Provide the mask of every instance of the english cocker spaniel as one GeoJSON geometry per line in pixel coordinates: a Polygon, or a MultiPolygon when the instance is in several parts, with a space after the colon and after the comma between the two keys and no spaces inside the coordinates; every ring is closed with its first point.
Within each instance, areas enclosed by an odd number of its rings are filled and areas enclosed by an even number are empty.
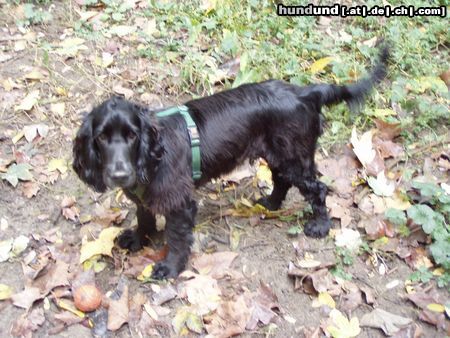
{"type": "Polygon", "coordinates": [[[155,214],[166,215],[166,238],[169,249],[167,257],[153,268],[153,277],[158,279],[176,277],[185,268],[193,239],[192,230],[194,226],[197,207],[193,197],[193,189],[216,177],[229,172],[246,159],[264,158],[268,163],[272,172],[274,184],[273,192],[257,202],[271,210],[278,210],[290,186],[296,186],[311,205],[314,213],[304,226],[304,232],[307,236],[320,238],[327,235],[331,225],[325,202],[328,187],[317,179],[314,158],[317,140],[322,131],[321,107],[345,101],[351,106],[361,104],[372,88],[385,77],[389,49],[385,46],[381,51],[379,61],[368,77],[350,85],[317,84],[302,87],[276,80],[247,84],[206,97],[189,101],[185,105],[197,127],[200,141],[201,165],[201,177],[195,182],[192,177],[192,155],[190,137],[185,119],[179,113],[157,118],[157,112],[119,97],[113,97],[100,104],[88,114],[78,132],[73,147],[73,168],[81,179],[100,193],[109,188],[120,187],[137,205],[138,228],[134,231],[126,230],[118,238],[118,245],[131,251],[138,251],[146,242],[148,237],[155,229],[155,214]]]}

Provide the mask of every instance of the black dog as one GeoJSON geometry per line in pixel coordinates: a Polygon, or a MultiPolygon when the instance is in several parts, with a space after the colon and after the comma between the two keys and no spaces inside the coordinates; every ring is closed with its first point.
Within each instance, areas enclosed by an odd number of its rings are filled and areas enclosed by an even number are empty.
{"type": "Polygon", "coordinates": [[[137,252],[146,242],[146,237],[155,230],[155,214],[163,214],[166,218],[166,237],[169,248],[168,256],[154,267],[154,278],[176,277],[185,267],[193,239],[192,230],[196,213],[196,204],[193,198],[193,189],[214,178],[229,172],[247,158],[254,159],[261,157],[268,162],[273,174],[274,188],[272,194],[257,201],[270,210],[278,209],[291,186],[296,186],[312,206],[313,215],[304,228],[305,235],[313,237],[323,237],[328,234],[331,224],[325,205],[327,187],[316,178],[314,156],[317,140],[322,131],[321,107],[345,101],[351,106],[360,104],[373,86],[385,77],[388,52],[386,47],[381,50],[380,60],[369,78],[347,86],[321,84],[302,87],[275,80],[245,85],[207,97],[190,101],[185,104],[198,129],[201,145],[201,178],[195,182],[192,177],[192,157],[190,139],[185,119],[179,114],[157,119],[155,112],[117,97],[113,97],[99,105],[86,117],[75,139],[73,167],[82,180],[102,193],[106,188],[121,187],[127,196],[137,204],[138,227],[135,231],[127,230],[118,239],[119,246],[137,252]],[[139,187],[142,193],[135,193],[139,187]]]}

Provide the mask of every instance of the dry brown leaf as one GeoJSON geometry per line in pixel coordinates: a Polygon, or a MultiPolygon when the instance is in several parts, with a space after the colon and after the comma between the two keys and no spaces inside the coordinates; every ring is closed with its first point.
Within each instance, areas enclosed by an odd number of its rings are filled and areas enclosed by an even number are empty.
{"type": "Polygon", "coordinates": [[[153,293],[152,296],[152,303],[155,305],[161,305],[175,298],[176,298],[177,294],[178,294],[174,287],[169,284],[164,287],[160,287],[159,291],[153,293]]]}
{"type": "Polygon", "coordinates": [[[246,330],[246,325],[250,317],[250,310],[247,305],[244,296],[240,295],[233,301],[222,302],[217,309],[216,313],[210,316],[210,321],[205,326],[207,331],[212,337],[223,338],[234,336],[242,333],[246,330]]]}
{"type": "Polygon", "coordinates": [[[119,329],[124,323],[128,322],[129,310],[129,299],[128,286],[125,278],[121,278],[116,289],[110,297],[108,313],[108,319],[107,328],[111,331],[115,331],[119,329]]]}
{"type": "Polygon", "coordinates": [[[30,313],[26,313],[17,318],[14,322],[11,329],[11,335],[18,337],[32,337],[32,332],[37,330],[45,321],[44,311],[42,307],[37,307],[39,308],[33,309],[30,313]]]}
{"type": "Polygon", "coordinates": [[[381,139],[386,140],[392,140],[398,136],[400,135],[401,131],[400,123],[389,123],[379,119],[375,119],[375,123],[377,127],[377,134],[381,139]]]}
{"type": "Polygon", "coordinates": [[[383,140],[377,137],[375,137],[373,141],[375,147],[378,151],[380,155],[383,159],[390,158],[390,157],[395,158],[403,155],[404,153],[403,147],[398,144],[393,142],[390,140],[383,140]]]}
{"type": "Polygon", "coordinates": [[[211,254],[204,254],[200,256],[195,257],[192,261],[192,266],[199,274],[212,276],[212,278],[219,279],[223,278],[226,274],[227,270],[230,269],[231,264],[238,255],[238,253],[229,251],[228,252],[218,252],[211,254]]]}
{"type": "Polygon", "coordinates": [[[183,278],[192,278],[180,284],[179,291],[179,296],[183,298],[187,298],[189,302],[196,307],[196,311],[198,315],[204,315],[214,310],[218,307],[221,300],[221,291],[216,280],[209,276],[201,275],[189,271],[185,271],[179,276],[183,278]]]}
{"type": "Polygon", "coordinates": [[[278,303],[278,299],[269,286],[261,281],[260,286],[256,295],[252,300],[251,305],[251,315],[246,325],[246,329],[251,330],[255,330],[260,321],[263,325],[267,325],[278,315],[272,310],[280,310],[280,307],[278,303]]]}
{"type": "Polygon", "coordinates": [[[382,329],[385,334],[390,336],[398,332],[403,328],[408,326],[412,321],[410,318],[402,317],[386,311],[382,309],[378,308],[369,313],[364,315],[361,319],[360,325],[382,329]]]}
{"type": "Polygon", "coordinates": [[[39,288],[35,287],[30,287],[26,286],[24,290],[22,292],[12,295],[11,299],[12,299],[14,305],[25,309],[28,310],[36,300],[43,298],[43,297],[39,288]]]}
{"type": "Polygon", "coordinates": [[[35,197],[40,189],[39,185],[35,182],[34,181],[30,181],[28,182],[24,182],[21,186],[23,195],[29,199],[31,199],[34,195],[35,197]]]}

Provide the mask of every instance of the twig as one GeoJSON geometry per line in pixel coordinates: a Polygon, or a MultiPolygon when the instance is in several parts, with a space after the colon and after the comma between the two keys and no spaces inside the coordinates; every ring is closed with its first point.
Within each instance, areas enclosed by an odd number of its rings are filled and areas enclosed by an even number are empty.
{"type": "Polygon", "coordinates": [[[431,143],[418,148],[411,151],[406,155],[392,160],[387,163],[386,167],[388,170],[393,168],[394,166],[400,162],[405,161],[412,156],[420,153],[430,149],[436,146],[441,145],[449,144],[450,142],[450,138],[446,138],[446,139],[439,141],[435,141],[431,143]]]}

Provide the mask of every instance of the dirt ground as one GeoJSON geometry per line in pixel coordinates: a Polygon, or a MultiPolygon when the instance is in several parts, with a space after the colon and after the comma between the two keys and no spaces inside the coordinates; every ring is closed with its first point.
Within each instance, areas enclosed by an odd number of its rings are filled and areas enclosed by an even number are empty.
{"type": "MultiPolygon", "coordinates": [[[[186,94],[175,95],[169,85],[152,79],[154,65],[127,52],[127,40],[111,39],[108,46],[91,40],[84,43],[88,50],[80,50],[73,58],[55,53],[53,48],[64,36],[71,37],[74,33],[66,26],[58,24],[68,17],[55,10],[52,23],[33,27],[27,31],[19,31],[14,21],[15,16],[4,12],[15,8],[0,4],[0,15],[7,20],[1,28],[0,39],[3,54],[12,56],[0,61],[0,80],[12,79],[11,88],[0,87],[0,160],[31,163],[38,190],[34,196],[27,198],[23,181],[14,187],[5,180],[0,181],[0,216],[9,225],[0,231],[0,242],[23,234],[31,240],[22,254],[1,263],[0,284],[11,286],[16,294],[34,283],[24,277],[24,258],[31,252],[47,246],[54,255],[81,269],[77,256],[89,222],[83,224],[82,217],[94,215],[99,204],[111,201],[107,208],[129,212],[117,226],[126,228],[135,224],[135,207],[115,191],[99,195],[89,190],[76,176],[70,166],[72,155],[72,140],[85,112],[113,92],[120,92],[120,88],[131,88],[136,91],[131,98],[141,100],[143,94],[151,92],[152,96],[144,96],[147,104],[155,106],[181,103],[186,94]],[[96,66],[95,56],[99,51],[114,49],[114,43],[124,50],[111,69],[96,66]],[[28,142],[24,137],[13,143],[12,139],[26,126],[39,123],[49,126],[48,134],[28,142]],[[75,197],[77,214],[73,221],[62,214],[61,205],[65,197],[75,197]],[[40,93],[40,98],[31,109],[14,109],[28,93],[37,89],[40,93]],[[67,170],[45,171],[52,159],[62,159],[67,170]],[[65,110],[61,112],[51,106],[63,102],[65,110]],[[56,235],[56,240],[48,241],[49,233],[56,235]],[[24,41],[25,48],[17,47],[17,41],[24,41]],[[25,75],[34,71],[39,73],[33,77],[25,75]]],[[[242,333],[242,337],[270,336],[275,337],[322,336],[312,334],[329,316],[331,308],[324,306],[314,307],[310,304],[317,297],[295,289],[294,278],[288,275],[289,262],[295,262],[305,255],[323,263],[337,263],[334,238],[310,239],[302,233],[291,237],[287,230],[302,223],[304,219],[265,218],[256,212],[245,217],[233,217],[231,210],[240,210],[236,203],[243,200],[253,201],[261,193],[253,178],[244,178],[232,188],[221,190],[219,182],[211,183],[197,191],[199,210],[193,257],[216,252],[235,251],[238,255],[230,267],[241,276],[220,279],[219,284],[224,299],[232,299],[237,295],[258,291],[262,282],[276,295],[277,301],[269,307],[275,314],[270,324],[259,323],[256,328],[242,333]]],[[[391,251],[383,255],[387,271],[382,275],[370,264],[368,255],[357,255],[345,271],[353,276],[352,282],[360,288],[368,288],[375,298],[374,303],[363,299],[354,310],[345,312],[349,318],[360,317],[379,307],[400,316],[412,319],[412,323],[399,333],[397,337],[413,337],[419,325],[423,337],[445,337],[444,331],[418,319],[421,311],[408,300],[404,282],[413,271],[404,261],[391,251]],[[399,284],[388,289],[385,285],[397,280],[399,284]]],[[[95,331],[85,322],[68,326],[67,321],[59,331],[54,328],[62,325],[53,316],[63,310],[52,301],[48,307],[43,300],[37,300],[32,308],[44,308],[44,321],[33,329],[25,329],[18,335],[43,337],[53,334],[58,337],[88,337],[95,331]]],[[[127,260],[127,254],[114,248],[112,257],[103,257],[106,267],[95,275],[96,284],[103,293],[115,288],[124,270],[120,260],[127,260]]],[[[0,301],[0,337],[9,337],[13,326],[30,311],[13,305],[11,300],[0,301]]],[[[172,320],[180,307],[186,305],[186,300],[180,297],[163,304],[171,312],[156,327],[160,336],[179,336],[171,326],[172,320]]],[[[145,283],[126,275],[130,297],[139,292],[150,299],[155,292],[152,283],[145,283]]],[[[290,215],[305,208],[305,203],[297,190],[291,189],[282,208],[290,215]]],[[[101,336],[122,337],[149,336],[156,333],[151,331],[136,333],[126,323],[119,330],[104,332],[101,336]]],[[[362,326],[359,337],[384,337],[381,330],[362,326]]],[[[351,227],[355,228],[362,212],[352,205],[352,220],[351,227]]],[[[344,302],[345,292],[334,296],[337,308],[344,302]]],[[[183,332],[188,336],[205,336],[207,331],[197,334],[189,330],[183,332]]],[[[448,292],[437,288],[439,296],[448,300],[448,292]]],[[[99,227],[95,224],[92,229],[93,239],[98,234],[99,227]]],[[[155,240],[154,248],[161,248],[163,239],[155,240]]],[[[322,159],[326,156],[321,150],[319,155],[322,159]]],[[[345,146],[336,148],[343,153],[345,146]]],[[[339,221],[335,220],[336,228],[340,228],[339,221]]]]}

